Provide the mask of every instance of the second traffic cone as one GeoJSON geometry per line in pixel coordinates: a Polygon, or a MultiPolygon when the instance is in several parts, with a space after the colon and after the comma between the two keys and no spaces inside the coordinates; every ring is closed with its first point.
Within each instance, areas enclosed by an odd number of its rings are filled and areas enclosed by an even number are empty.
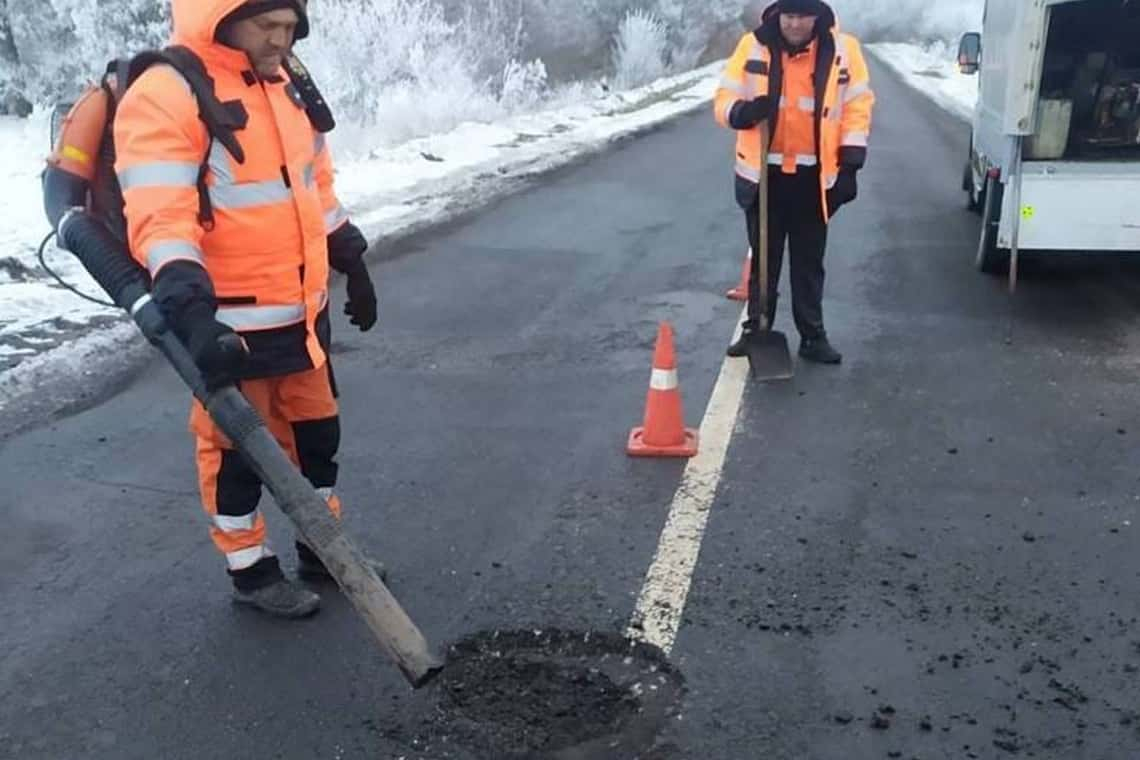
{"type": "Polygon", "coordinates": [[[696,455],[698,448],[698,431],[684,427],[682,402],[679,386],[672,328],[669,322],[662,322],[659,329],[643,426],[634,429],[630,434],[627,451],[631,456],[650,457],[690,457],[696,455]]]}
{"type": "Polygon", "coordinates": [[[737,301],[747,301],[749,297],[749,289],[752,259],[752,251],[749,247],[744,263],[740,283],[726,293],[727,298],[737,301]]]}

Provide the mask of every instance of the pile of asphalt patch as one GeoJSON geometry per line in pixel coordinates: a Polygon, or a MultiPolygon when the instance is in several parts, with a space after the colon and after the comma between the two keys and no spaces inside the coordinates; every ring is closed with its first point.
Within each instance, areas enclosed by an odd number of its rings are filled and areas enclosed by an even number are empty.
{"type": "Polygon", "coordinates": [[[557,631],[484,632],[461,641],[450,649],[447,667],[436,682],[416,696],[416,721],[386,734],[407,749],[407,760],[508,760],[607,760],[664,757],[653,748],[664,723],[679,712],[684,680],[659,649],[609,633],[580,633],[557,631]]]}

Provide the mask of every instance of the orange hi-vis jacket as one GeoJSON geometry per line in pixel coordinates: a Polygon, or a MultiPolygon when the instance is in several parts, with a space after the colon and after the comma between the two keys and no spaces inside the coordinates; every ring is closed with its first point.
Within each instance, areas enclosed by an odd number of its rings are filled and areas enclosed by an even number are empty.
{"type": "Polygon", "coordinates": [[[116,172],[123,191],[131,254],[149,270],[156,283],[174,262],[189,262],[203,267],[217,303],[217,319],[241,333],[250,348],[254,376],[270,376],[319,367],[326,361],[329,263],[327,236],[349,221],[334,192],[332,160],[323,135],[310,122],[302,99],[285,74],[267,82],[256,77],[245,53],[214,41],[219,23],[246,0],[173,0],[174,44],[186,46],[199,56],[213,80],[218,101],[247,115],[246,126],[235,133],[245,155],[241,164],[218,142],[211,140],[186,81],[170,66],[153,66],[135,81],[120,102],[114,126],[116,172]],[[199,173],[202,163],[214,224],[205,226],[199,220],[199,173]]]}
{"type": "Polygon", "coordinates": [[[787,174],[794,174],[800,166],[812,166],[818,163],[814,125],[814,98],[813,77],[818,57],[818,42],[813,39],[805,50],[795,54],[781,53],[783,83],[775,132],[771,137],[770,152],[768,158],[768,164],[787,174]]]}
{"type": "Polygon", "coordinates": [[[761,124],[740,128],[732,124],[733,109],[737,104],[769,95],[776,107],[768,120],[773,135],[768,164],[790,174],[800,167],[819,167],[821,202],[825,222],[829,214],[826,193],[835,183],[841,167],[861,168],[865,163],[875,97],[870,86],[868,69],[857,39],[839,31],[834,12],[828,6],[818,22],[817,35],[806,51],[793,56],[781,48],[778,7],[774,4],[764,12],[762,26],[742,38],[727,65],[714,101],[715,117],[723,127],[738,129],[736,152],[737,200],[746,208],[756,201],[761,169],[761,124]],[[809,78],[803,76],[805,66],[813,69],[809,78]]]}

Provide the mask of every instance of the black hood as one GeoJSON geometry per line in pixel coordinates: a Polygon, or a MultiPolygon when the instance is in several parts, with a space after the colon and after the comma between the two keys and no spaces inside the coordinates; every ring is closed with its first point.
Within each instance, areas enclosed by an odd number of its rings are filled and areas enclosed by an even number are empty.
{"type": "MultiPolygon", "coordinates": [[[[781,40],[779,20],[780,11],[778,2],[772,2],[763,12],[761,18],[761,26],[755,30],[758,39],[771,46],[776,46],[781,40]]],[[[837,24],[837,17],[834,11],[827,2],[820,2],[823,12],[818,19],[815,31],[816,37],[833,30],[837,24]]]]}

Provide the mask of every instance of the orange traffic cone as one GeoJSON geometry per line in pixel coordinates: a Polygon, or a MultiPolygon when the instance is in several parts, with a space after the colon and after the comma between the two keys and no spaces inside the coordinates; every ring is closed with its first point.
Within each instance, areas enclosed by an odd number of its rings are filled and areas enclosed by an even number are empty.
{"type": "Polygon", "coordinates": [[[752,252],[750,247],[746,255],[739,284],[731,289],[726,294],[727,298],[737,301],[747,301],[749,297],[749,289],[752,259],[752,252]]]}
{"type": "Polygon", "coordinates": [[[696,430],[685,428],[683,424],[683,412],[676,365],[672,326],[667,322],[662,322],[659,329],[643,427],[635,428],[630,434],[627,450],[631,456],[648,457],[692,457],[698,452],[698,434],[696,430]]]}

